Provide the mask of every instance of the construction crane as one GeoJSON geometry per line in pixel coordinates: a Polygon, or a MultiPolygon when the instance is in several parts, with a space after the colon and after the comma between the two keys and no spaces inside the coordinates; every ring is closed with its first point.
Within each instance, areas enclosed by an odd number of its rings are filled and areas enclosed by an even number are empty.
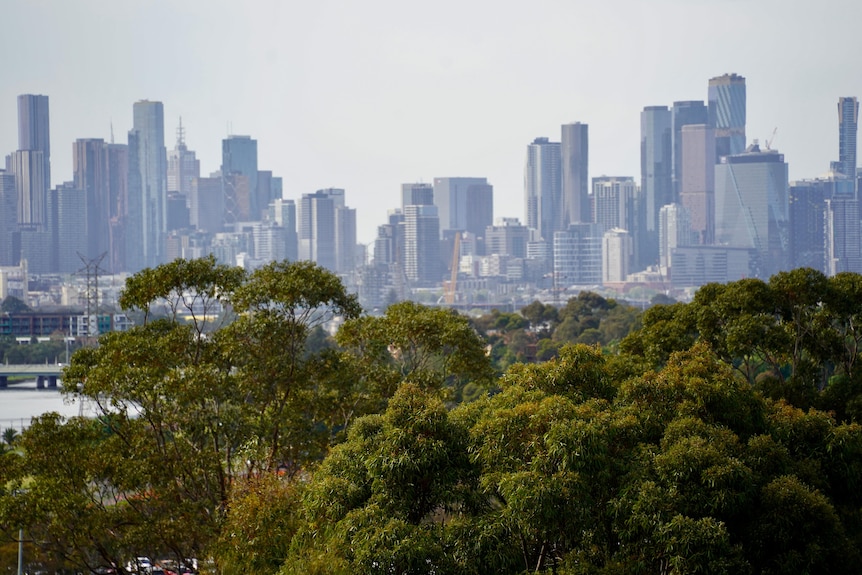
{"type": "Polygon", "coordinates": [[[772,145],[776,136],[777,132],[777,127],[775,127],[770,138],[765,142],[765,148],[766,150],[770,150],[772,149],[772,145]]]}
{"type": "Polygon", "coordinates": [[[455,302],[457,283],[457,278],[459,269],[460,257],[460,248],[461,232],[456,232],[454,239],[454,244],[451,265],[451,275],[445,296],[445,301],[447,305],[453,305],[455,302]]]}

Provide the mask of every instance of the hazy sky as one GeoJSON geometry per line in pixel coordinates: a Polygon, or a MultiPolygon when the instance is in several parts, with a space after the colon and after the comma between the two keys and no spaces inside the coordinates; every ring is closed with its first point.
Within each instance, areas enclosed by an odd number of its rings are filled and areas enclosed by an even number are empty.
{"type": "Polygon", "coordinates": [[[747,138],[767,139],[778,128],[773,147],[785,154],[792,180],[822,174],[837,156],[837,103],[839,96],[862,96],[862,2],[855,0],[459,0],[268,1],[260,0],[3,0],[0,87],[0,150],[4,155],[17,147],[16,95],[27,92],[50,96],[53,183],[71,179],[72,141],[88,136],[109,139],[111,121],[116,141],[125,143],[136,99],[164,101],[167,148],[173,148],[178,117],[182,116],[188,146],[197,152],[204,175],[219,168],[222,138],[229,132],[258,139],[259,166],[283,177],[285,197],[293,199],[323,187],[344,187],[349,205],[357,209],[360,242],[371,242],[388,209],[400,205],[400,183],[446,176],[486,176],[495,188],[495,217],[523,215],[523,169],[527,143],[542,135],[559,142],[561,124],[576,121],[590,124],[590,175],[639,175],[639,112],[646,105],[669,105],[675,100],[706,99],[708,78],[733,71],[747,78],[747,138]]]}

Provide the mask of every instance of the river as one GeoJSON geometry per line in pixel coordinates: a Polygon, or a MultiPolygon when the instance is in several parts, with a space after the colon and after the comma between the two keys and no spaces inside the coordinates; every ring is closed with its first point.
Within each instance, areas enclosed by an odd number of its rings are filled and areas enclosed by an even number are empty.
{"type": "Polygon", "coordinates": [[[7,389],[0,389],[0,432],[10,427],[20,431],[29,425],[31,418],[53,411],[67,417],[76,416],[80,414],[91,415],[91,410],[87,407],[86,403],[82,406],[78,400],[73,400],[56,389],[37,390],[35,381],[10,384],[7,389]]]}

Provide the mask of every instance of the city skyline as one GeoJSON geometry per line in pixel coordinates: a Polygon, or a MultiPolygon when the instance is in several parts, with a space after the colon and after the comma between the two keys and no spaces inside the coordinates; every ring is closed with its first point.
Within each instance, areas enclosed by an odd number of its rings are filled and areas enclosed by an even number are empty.
{"type": "Polygon", "coordinates": [[[5,13],[10,31],[0,42],[6,53],[25,45],[5,67],[0,99],[0,148],[6,155],[17,146],[15,99],[19,94],[45,94],[51,98],[52,185],[72,179],[72,142],[84,138],[99,138],[123,142],[131,124],[128,109],[133,102],[147,98],[164,102],[166,133],[173,134],[182,116],[188,148],[197,152],[203,175],[219,169],[222,141],[228,134],[247,134],[259,141],[261,164],[284,178],[284,198],[298,200],[302,194],[331,186],[346,188],[360,208],[357,218],[359,240],[369,244],[389,208],[396,205],[401,183],[451,176],[484,177],[495,187],[495,217],[523,217],[523,149],[537,137],[556,139],[561,124],[580,121],[590,125],[590,175],[639,176],[639,116],[644,107],[686,100],[707,100],[707,79],[734,72],[747,78],[747,138],[765,140],[778,128],[775,146],[786,156],[792,181],[821,175],[838,156],[834,106],[838,97],[862,94],[862,76],[834,72],[851,69],[862,42],[853,30],[862,15],[862,5],[836,0],[802,8],[768,0],[756,3],[664,0],[647,4],[620,1],[591,5],[542,1],[528,10],[482,1],[463,6],[449,1],[423,7],[380,1],[359,7],[326,2],[304,5],[253,2],[240,8],[225,2],[181,5],[159,1],[133,6],[98,0],[12,4],[5,13]],[[830,45],[814,48],[794,39],[815,34],[831,37],[830,45]],[[724,31],[720,41],[705,41],[699,22],[724,31]],[[620,42],[607,43],[599,30],[612,21],[620,42]],[[144,42],[147,32],[159,29],[159,42],[144,42]],[[43,34],[39,43],[25,40],[35,29],[43,34]],[[575,21],[580,33],[570,34],[575,21]]]}

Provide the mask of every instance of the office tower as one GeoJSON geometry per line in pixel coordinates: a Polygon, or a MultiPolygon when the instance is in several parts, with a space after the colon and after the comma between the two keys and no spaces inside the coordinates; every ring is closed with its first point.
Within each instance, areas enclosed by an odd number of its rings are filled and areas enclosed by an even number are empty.
{"type": "Polygon", "coordinates": [[[339,206],[335,208],[334,218],[335,244],[335,271],[338,273],[347,273],[352,271],[356,266],[357,241],[356,218],[356,210],[352,208],[339,206]]]}
{"type": "Polygon", "coordinates": [[[641,113],[641,196],[643,200],[643,206],[639,214],[639,221],[641,225],[641,234],[633,240],[640,246],[638,270],[659,262],[659,218],[662,207],[674,202],[673,181],[672,113],[667,106],[647,106],[641,113]]]}
{"type": "Polygon", "coordinates": [[[715,185],[715,144],[714,131],[708,125],[684,125],[681,132],[681,173],[679,202],[688,209],[693,230],[696,234],[698,245],[713,245],[715,219],[714,215],[715,203],[714,195],[715,185]]]}
{"type": "Polygon", "coordinates": [[[402,210],[406,205],[434,205],[434,189],[433,185],[426,183],[404,183],[401,187],[402,210]]]}
{"type": "MultiPolygon", "coordinates": [[[[578,122],[565,124],[561,126],[561,154],[562,174],[561,178],[562,194],[561,227],[556,231],[565,230],[568,225],[574,223],[586,223],[592,221],[588,171],[589,148],[588,125],[578,122]]],[[[552,241],[551,237],[545,240],[552,241]]]]}
{"type": "Polygon", "coordinates": [[[254,219],[253,210],[253,197],[250,179],[247,175],[237,172],[233,172],[222,176],[223,202],[224,209],[223,220],[223,227],[228,230],[237,223],[250,221],[254,219]]]}
{"type": "Polygon", "coordinates": [[[169,192],[167,195],[167,215],[166,226],[168,231],[186,230],[190,228],[190,212],[188,200],[185,194],[178,192],[169,192]]]}
{"type": "Polygon", "coordinates": [[[84,266],[82,257],[88,260],[97,258],[101,253],[92,256],[87,253],[89,244],[88,240],[87,227],[89,221],[88,212],[89,205],[86,190],[80,188],[70,181],[55,188],[53,197],[56,198],[56,242],[57,260],[56,271],[65,274],[75,273],[84,266]]]}
{"type": "Polygon", "coordinates": [[[592,179],[593,189],[594,221],[602,225],[605,230],[609,230],[613,228],[621,228],[632,232],[637,228],[635,220],[636,216],[635,201],[638,194],[637,186],[633,177],[613,177],[603,176],[592,179]]]}
{"type": "Polygon", "coordinates": [[[42,181],[46,191],[51,188],[50,157],[51,159],[50,146],[49,106],[48,96],[24,94],[18,96],[18,150],[38,151],[42,153],[42,169],[43,173],[42,181]]]}
{"type": "Polygon", "coordinates": [[[179,125],[177,129],[177,139],[174,149],[169,151],[167,155],[167,192],[179,192],[189,197],[193,179],[200,177],[200,163],[194,151],[189,150],[185,142],[185,131],[180,117],[179,125]]]}
{"type": "Polygon", "coordinates": [[[575,284],[580,285],[598,285],[602,283],[602,240],[604,233],[603,227],[599,224],[593,223],[575,223],[569,225],[566,230],[555,232],[553,244],[553,258],[554,280],[556,286],[561,287],[575,284]]]}
{"type": "Polygon", "coordinates": [[[659,265],[662,270],[672,269],[672,255],[675,248],[691,246],[692,236],[691,224],[688,212],[685,207],[679,204],[674,203],[663,206],[660,211],[659,220],[659,244],[660,256],[659,265]]]}
{"type": "Polygon", "coordinates": [[[673,157],[672,161],[673,171],[672,175],[673,185],[674,202],[680,201],[682,175],[683,143],[682,130],[685,125],[709,125],[709,111],[703,101],[678,101],[673,103],[671,111],[672,117],[672,151],[673,157]]]}
{"type": "Polygon", "coordinates": [[[525,215],[528,228],[536,230],[541,238],[550,241],[553,237],[553,233],[564,228],[565,214],[562,199],[562,188],[561,143],[549,142],[548,138],[536,138],[527,148],[527,156],[525,168],[525,215]]]}
{"type": "Polygon", "coordinates": [[[862,273],[862,237],[860,237],[860,212],[858,200],[838,198],[834,198],[825,200],[825,230],[826,242],[825,251],[826,275],[833,276],[842,272],[862,273]]]}
{"type": "Polygon", "coordinates": [[[633,253],[633,244],[631,235],[626,229],[614,228],[605,232],[602,239],[602,283],[624,283],[630,271],[630,264],[633,253]]]}
{"type": "Polygon", "coordinates": [[[18,262],[20,249],[14,249],[19,242],[17,232],[17,188],[14,174],[0,169],[0,266],[15,266],[18,262]]]}
{"type": "Polygon", "coordinates": [[[133,107],[133,128],[128,135],[129,153],[128,215],[125,237],[126,241],[126,270],[134,272],[147,267],[153,267],[163,263],[163,247],[167,229],[166,224],[166,151],[164,141],[164,111],[162,102],[144,100],[135,103],[133,107]]]}
{"type": "Polygon", "coordinates": [[[722,157],[721,163],[715,166],[715,241],[718,245],[752,249],[756,252],[760,278],[766,280],[776,273],[790,269],[788,248],[790,244],[788,186],[788,166],[784,161],[784,156],[775,150],[761,150],[757,144],[752,144],[744,153],[722,157]]]}
{"type": "Polygon", "coordinates": [[[839,158],[838,162],[839,172],[855,181],[857,169],[857,131],[859,108],[857,97],[840,97],[838,105],[839,127],[839,158]]]}
{"type": "Polygon", "coordinates": [[[807,267],[826,273],[825,260],[825,248],[826,244],[825,227],[825,202],[828,196],[826,186],[822,185],[824,181],[796,181],[789,186],[789,240],[790,264],[791,268],[807,267]]]}
{"type": "Polygon", "coordinates": [[[44,179],[45,173],[43,152],[38,150],[19,150],[12,153],[10,157],[10,168],[16,179],[17,199],[17,222],[20,227],[35,231],[44,231],[48,219],[47,208],[48,188],[44,179]]]}
{"type": "Polygon", "coordinates": [[[403,245],[404,215],[402,209],[395,209],[388,212],[388,219],[387,223],[379,226],[373,249],[373,264],[378,265],[403,264],[403,245]]]}
{"type": "Polygon", "coordinates": [[[274,200],[270,204],[270,218],[285,230],[285,253],[284,257],[290,261],[296,261],[298,258],[298,247],[297,226],[296,203],[292,200],[279,198],[274,200]]]}
{"type": "MultiPolygon", "coordinates": [[[[438,284],[442,278],[442,270],[440,254],[440,222],[437,205],[409,205],[404,207],[404,258],[403,271],[408,280],[420,286],[430,286],[438,284]]],[[[435,197],[437,189],[435,179],[435,197]]]]}
{"type": "Polygon", "coordinates": [[[282,178],[273,176],[272,171],[266,170],[259,170],[257,176],[257,204],[262,210],[267,209],[272,201],[282,199],[282,178]]]}
{"type": "Polygon", "coordinates": [[[745,126],[746,122],[746,91],[745,78],[736,74],[725,74],[710,79],[708,86],[709,122],[715,131],[716,145],[716,164],[722,156],[741,154],[746,148],[745,126]]]}
{"type": "Polygon", "coordinates": [[[108,166],[106,165],[109,159],[105,142],[101,139],[79,139],[73,143],[73,182],[76,189],[83,190],[86,204],[86,219],[85,226],[81,228],[82,233],[87,239],[86,248],[81,252],[87,259],[94,259],[109,251],[110,245],[111,197],[108,166]]]}
{"type": "Polygon", "coordinates": [[[486,250],[487,255],[500,254],[522,259],[527,257],[527,246],[529,239],[529,229],[516,218],[500,218],[495,225],[487,227],[485,234],[486,250]]]}
{"type": "Polygon", "coordinates": [[[226,195],[225,204],[226,210],[231,210],[232,201],[229,197],[231,193],[240,195],[243,203],[239,210],[243,215],[238,215],[236,211],[232,211],[232,218],[226,218],[226,221],[242,221],[261,219],[261,207],[265,207],[269,203],[259,206],[257,200],[258,159],[257,148],[257,141],[248,136],[231,135],[222,141],[222,158],[221,173],[226,182],[226,195]],[[237,179],[230,177],[238,174],[246,177],[243,190],[237,192],[235,188],[231,189],[231,185],[237,186],[237,179]],[[247,200],[247,209],[244,205],[247,200]]]}
{"type": "Polygon", "coordinates": [[[126,265],[126,228],[128,220],[129,149],[126,144],[106,144],[104,151],[106,159],[104,163],[109,199],[109,233],[108,256],[104,262],[106,271],[113,273],[128,269],[126,265]]]}
{"type": "Polygon", "coordinates": [[[440,238],[448,231],[467,231],[481,237],[486,227],[493,223],[493,186],[489,184],[485,178],[451,177],[434,178],[434,205],[438,208],[440,238]]]}
{"type": "Polygon", "coordinates": [[[299,208],[300,214],[298,235],[299,241],[299,259],[312,261],[332,271],[336,269],[335,211],[338,198],[329,194],[327,190],[319,190],[315,193],[305,194],[301,197],[299,208]]]}

